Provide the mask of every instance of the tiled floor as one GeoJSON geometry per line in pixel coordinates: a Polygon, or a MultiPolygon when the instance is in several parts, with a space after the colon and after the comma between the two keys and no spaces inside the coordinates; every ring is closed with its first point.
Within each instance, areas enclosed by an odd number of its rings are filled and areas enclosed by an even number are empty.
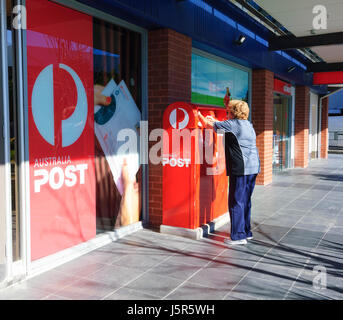
{"type": "Polygon", "coordinates": [[[142,230],[116,242],[110,244],[55,269],[19,284],[0,291],[0,299],[178,299],[191,300],[204,299],[208,300],[267,299],[343,299],[343,155],[330,155],[328,160],[313,160],[308,169],[296,169],[284,172],[274,176],[273,184],[265,187],[257,186],[253,198],[253,211],[252,215],[254,239],[244,246],[228,248],[223,242],[224,238],[229,236],[227,224],[208,238],[198,241],[161,234],[148,230],[142,230]]]}

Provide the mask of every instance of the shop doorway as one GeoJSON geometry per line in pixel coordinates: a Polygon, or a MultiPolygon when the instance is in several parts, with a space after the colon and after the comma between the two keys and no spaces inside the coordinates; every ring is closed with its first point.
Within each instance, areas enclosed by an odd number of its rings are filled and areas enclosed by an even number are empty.
{"type": "Polygon", "coordinates": [[[285,169],[290,168],[291,164],[291,108],[291,97],[282,94],[274,93],[274,111],[273,134],[273,171],[281,171],[285,169]]]}

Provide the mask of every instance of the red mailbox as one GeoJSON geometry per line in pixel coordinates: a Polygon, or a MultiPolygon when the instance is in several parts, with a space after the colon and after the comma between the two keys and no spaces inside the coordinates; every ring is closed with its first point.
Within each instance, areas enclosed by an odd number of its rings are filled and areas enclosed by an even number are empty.
{"type": "Polygon", "coordinates": [[[198,118],[198,110],[205,116],[210,115],[220,121],[227,119],[225,109],[219,107],[198,105],[181,102],[172,103],[165,111],[163,119],[164,134],[163,143],[163,225],[194,230],[210,222],[228,212],[228,181],[225,168],[225,155],[223,143],[223,135],[217,134],[211,130],[205,130],[198,118]]]}

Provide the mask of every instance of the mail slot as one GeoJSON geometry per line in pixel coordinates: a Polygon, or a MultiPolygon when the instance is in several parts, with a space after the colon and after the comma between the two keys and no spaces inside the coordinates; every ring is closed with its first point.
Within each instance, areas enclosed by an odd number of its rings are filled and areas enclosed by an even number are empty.
{"type": "Polygon", "coordinates": [[[165,227],[174,227],[194,230],[212,222],[228,212],[228,180],[225,167],[225,155],[223,141],[224,136],[216,133],[210,129],[205,129],[198,118],[198,110],[205,116],[211,116],[220,121],[226,120],[226,109],[218,107],[199,105],[182,102],[177,102],[168,106],[164,113],[163,120],[164,131],[162,159],[163,165],[163,224],[160,231],[169,229],[165,227]]]}

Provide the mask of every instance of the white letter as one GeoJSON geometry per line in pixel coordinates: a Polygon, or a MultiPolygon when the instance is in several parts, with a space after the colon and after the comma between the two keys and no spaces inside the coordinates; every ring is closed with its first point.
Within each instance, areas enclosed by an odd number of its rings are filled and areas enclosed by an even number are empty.
{"type": "Polygon", "coordinates": [[[34,172],[34,176],[36,177],[40,175],[41,177],[42,175],[42,179],[34,181],[34,192],[40,192],[40,186],[46,184],[48,181],[48,171],[44,169],[39,169],[41,170],[35,170],[34,172]]]}
{"type": "Polygon", "coordinates": [[[164,157],[162,161],[164,167],[166,164],[168,164],[169,160],[169,159],[164,157]]]}
{"type": "Polygon", "coordinates": [[[52,189],[56,190],[61,188],[64,182],[64,173],[62,168],[58,167],[54,167],[50,172],[49,179],[49,183],[52,189]],[[58,176],[58,181],[59,182],[55,183],[55,174],[59,175],[58,176]]]}
{"type": "Polygon", "coordinates": [[[169,163],[171,167],[175,167],[177,164],[177,160],[175,158],[171,158],[169,162],[169,163]]]}
{"type": "Polygon", "coordinates": [[[75,173],[74,173],[76,169],[74,165],[70,165],[66,167],[65,172],[65,184],[66,186],[71,187],[75,185],[77,181],[77,178],[75,173]]]}
{"type": "Polygon", "coordinates": [[[315,266],[313,269],[313,274],[314,272],[315,276],[313,280],[313,286],[316,290],[321,289],[326,289],[327,285],[327,283],[326,268],[323,266],[315,266]]]}
{"type": "Polygon", "coordinates": [[[88,164],[78,164],[77,166],[76,164],[76,169],[80,171],[80,184],[84,184],[85,182],[85,170],[89,169],[88,168],[88,164]]]}
{"type": "Polygon", "coordinates": [[[150,162],[154,165],[159,165],[162,161],[162,155],[166,156],[165,157],[169,156],[169,138],[168,133],[166,130],[160,129],[155,129],[150,132],[149,141],[157,141],[160,137],[160,141],[158,142],[150,148],[149,155],[150,162]]]}
{"type": "Polygon", "coordinates": [[[313,28],[317,30],[323,29],[327,29],[327,11],[325,6],[323,5],[315,5],[313,9],[313,14],[319,14],[313,18],[313,28]]]}
{"type": "Polygon", "coordinates": [[[149,159],[148,158],[149,153],[148,138],[148,121],[140,121],[140,164],[148,164],[149,159]]]}
{"type": "Polygon", "coordinates": [[[127,154],[131,155],[138,154],[137,141],[137,135],[135,131],[131,129],[121,129],[118,133],[117,137],[117,141],[119,141],[123,142],[127,139],[125,138],[128,137],[128,141],[122,144],[118,149],[117,154],[119,155],[123,155],[127,154]]]}
{"type": "Polygon", "coordinates": [[[17,14],[18,15],[14,17],[12,25],[13,25],[13,28],[17,30],[22,29],[26,29],[27,25],[26,20],[27,22],[27,17],[26,10],[25,6],[19,5],[18,5],[13,8],[13,14],[17,14]]]}

